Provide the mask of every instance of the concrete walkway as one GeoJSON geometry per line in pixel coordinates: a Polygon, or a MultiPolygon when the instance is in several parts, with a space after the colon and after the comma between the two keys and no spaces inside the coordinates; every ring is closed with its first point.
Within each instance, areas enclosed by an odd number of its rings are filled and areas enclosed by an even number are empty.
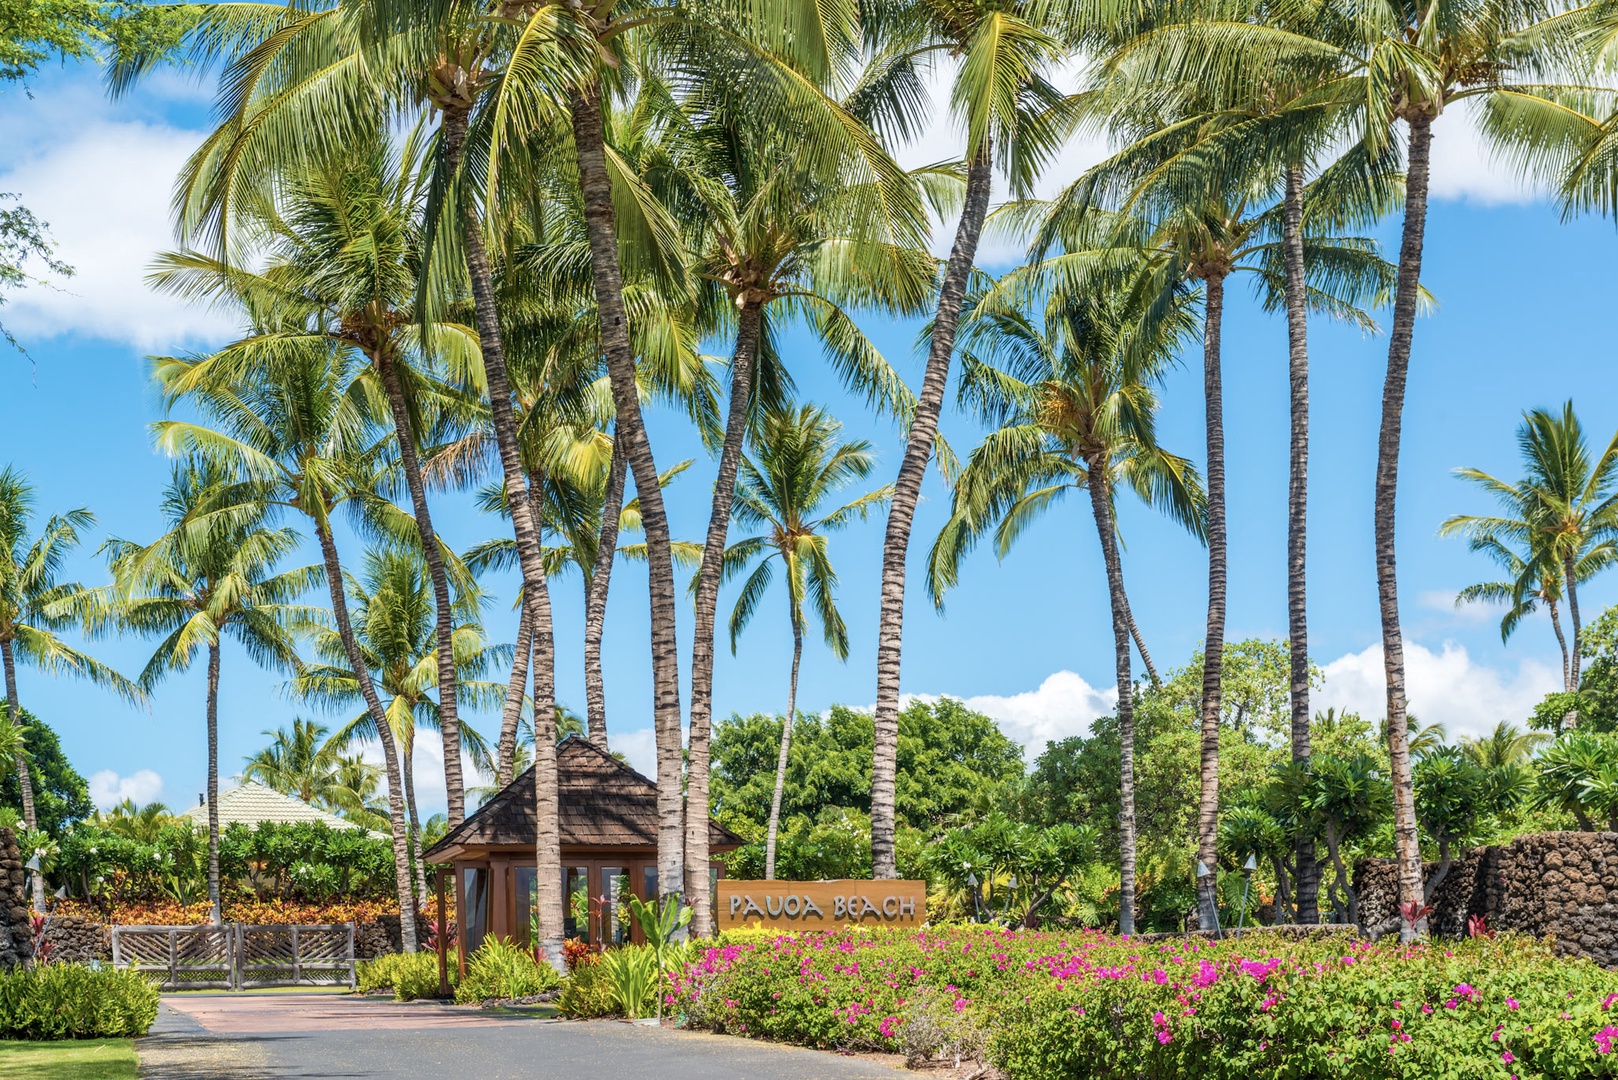
{"type": "Polygon", "coordinates": [[[570,1022],[421,1002],[406,1003],[327,994],[191,994],[164,996],[152,1034],[137,1042],[143,1080],[474,1080],[840,1080],[895,1080],[895,1070],[865,1060],[747,1040],[611,1022],[570,1022]]]}

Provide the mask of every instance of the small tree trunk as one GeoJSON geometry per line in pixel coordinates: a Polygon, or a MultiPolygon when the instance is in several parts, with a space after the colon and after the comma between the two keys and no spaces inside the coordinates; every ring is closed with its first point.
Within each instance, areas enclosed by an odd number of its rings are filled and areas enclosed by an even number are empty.
{"type": "Polygon", "coordinates": [[[433,526],[405,393],[395,360],[379,350],[373,357],[389,403],[402,466],[435,601],[435,633],[440,730],[443,741],[448,823],[452,829],[465,818],[464,780],[460,754],[460,733],[457,702],[457,679],[453,650],[454,615],[442,550],[433,526]]]}
{"type": "Polygon", "coordinates": [[[889,879],[898,877],[895,844],[897,743],[906,568],[909,539],[927,465],[933,453],[959,318],[989,203],[992,182],[991,149],[987,142],[970,157],[966,194],[954,244],[944,271],[923,380],[892,497],[883,548],[877,655],[877,689],[874,713],[874,745],[871,802],[873,878],[889,879]]]}
{"type": "Polygon", "coordinates": [[[615,435],[594,569],[586,586],[584,656],[587,714],[587,731],[591,742],[604,749],[608,748],[605,695],[601,653],[610,580],[614,564],[627,474],[626,456],[619,451],[615,435]]]}
{"type": "MultiPolygon", "coordinates": [[[[1307,620],[1307,484],[1309,445],[1309,362],[1307,336],[1307,290],[1301,222],[1304,205],[1304,178],[1300,165],[1288,168],[1283,216],[1286,276],[1286,304],[1289,342],[1290,456],[1288,511],[1288,608],[1292,761],[1305,764],[1311,756],[1310,726],[1311,714],[1307,620]]],[[[1319,871],[1315,855],[1315,838],[1300,831],[1294,838],[1299,923],[1318,923],[1318,893],[1319,871]]]]}
{"type": "Polygon", "coordinates": [[[775,869],[778,831],[788,764],[789,751],[796,710],[796,695],[803,642],[801,615],[795,608],[791,613],[794,647],[789,680],[789,696],[784,720],[770,814],[767,829],[765,878],[772,881],[775,877],[775,869]]]}
{"type": "Polygon", "coordinates": [[[1224,288],[1224,275],[1216,271],[1207,275],[1204,350],[1207,465],[1207,525],[1209,557],[1209,587],[1200,716],[1200,788],[1197,859],[1209,869],[1209,875],[1197,879],[1199,925],[1206,928],[1217,923],[1217,835],[1219,788],[1218,766],[1223,644],[1225,623],[1227,563],[1225,503],[1225,472],[1222,406],[1221,341],[1224,288]]]}
{"type": "Polygon", "coordinates": [[[413,895],[408,831],[405,816],[401,763],[396,742],[363,656],[358,648],[347,606],[338,552],[328,518],[311,516],[314,521],[334,616],[341,642],[382,747],[388,790],[388,802],[394,861],[396,897],[400,908],[402,947],[407,954],[417,950],[417,931],[413,895]]]}
{"type": "Polygon", "coordinates": [[[1161,680],[1145,644],[1144,639],[1131,612],[1128,617],[1129,627],[1129,632],[1139,653],[1148,677],[1154,686],[1160,685],[1161,680]]]}
{"type": "Polygon", "coordinates": [[[533,648],[533,618],[528,605],[519,600],[518,625],[514,662],[502,711],[502,722],[497,746],[496,785],[502,789],[513,780],[520,715],[525,695],[533,648]]]}
{"type": "MultiPolygon", "coordinates": [[[[17,686],[13,645],[10,640],[0,640],[0,659],[3,663],[8,709],[8,724],[17,725],[21,723],[21,712],[17,686]]],[[[24,825],[32,831],[38,828],[34,794],[26,751],[16,755],[15,764],[18,775],[24,825]]],[[[36,911],[43,913],[45,902],[43,874],[32,874],[33,903],[36,911]]]]}
{"type": "MultiPolygon", "coordinates": [[[[555,646],[553,613],[547,585],[534,592],[531,610],[533,652],[532,679],[535,790],[537,811],[536,860],[536,912],[541,940],[533,942],[559,971],[563,972],[562,957],[565,921],[560,835],[559,779],[556,752],[555,646]]],[[[542,512],[534,499],[530,507],[537,529],[542,512]]]]}
{"type": "Polygon", "coordinates": [[[401,745],[401,768],[404,786],[411,847],[411,860],[415,892],[418,909],[427,902],[428,897],[424,863],[421,857],[423,849],[422,840],[423,834],[414,787],[413,766],[414,761],[413,746],[401,745]]]}
{"type": "MultiPolygon", "coordinates": [[[[1563,559],[1569,617],[1572,630],[1571,649],[1567,651],[1568,680],[1571,691],[1577,691],[1580,681],[1580,671],[1582,647],[1582,629],[1577,596],[1577,585],[1574,578],[1575,562],[1570,556],[1563,559]]],[[[1579,720],[1578,712],[1575,708],[1564,719],[1564,728],[1571,729],[1577,727],[1579,720]]]]}
{"type": "Polygon", "coordinates": [[[640,504],[647,547],[654,701],[653,714],[656,745],[659,830],[657,865],[659,895],[681,897],[684,877],[684,806],[679,664],[676,631],[677,596],[674,586],[671,537],[654,458],[641,413],[618,254],[610,175],[607,166],[599,83],[576,90],[570,100],[576,154],[593,269],[593,283],[600,324],[600,342],[615,400],[616,446],[624,451],[640,504]]]}
{"type": "MultiPolygon", "coordinates": [[[[1405,212],[1387,370],[1384,388],[1375,487],[1374,542],[1387,695],[1387,723],[1393,791],[1396,859],[1401,903],[1422,903],[1422,871],[1409,745],[1402,642],[1397,593],[1395,546],[1395,518],[1401,426],[1420,277],[1430,164],[1431,118],[1420,111],[1410,115],[1405,212]]],[[[1427,933],[1425,918],[1412,925],[1401,926],[1402,941],[1427,933]]]]}
{"type": "Polygon", "coordinates": [[[208,752],[208,769],[206,781],[208,812],[208,892],[211,922],[216,926],[222,923],[219,871],[218,768],[218,693],[221,649],[217,638],[208,645],[206,716],[206,732],[208,752]]]}
{"type": "MultiPolygon", "coordinates": [[[[692,660],[690,723],[686,804],[686,893],[693,910],[692,933],[702,938],[711,932],[712,914],[709,909],[708,787],[716,612],[726,539],[749,412],[754,361],[762,337],[763,311],[758,302],[744,301],[738,313],[738,332],[732,364],[727,420],[696,591],[692,660]]],[[[767,868],[773,868],[773,830],[767,853],[767,868]]]]}
{"type": "Polygon", "coordinates": [[[1559,606],[1554,599],[1547,599],[1547,607],[1555,636],[1558,642],[1561,654],[1564,679],[1564,691],[1570,693],[1575,692],[1577,687],[1573,680],[1571,661],[1568,644],[1562,629],[1559,611],[1559,606]]]}
{"type": "Polygon", "coordinates": [[[1120,934],[1133,934],[1136,884],[1136,834],[1133,761],[1135,729],[1130,651],[1130,627],[1132,623],[1123,581],[1112,510],[1107,460],[1093,460],[1088,463],[1089,494],[1107,575],[1115,651],[1115,668],[1119,698],[1117,704],[1120,735],[1120,934]]]}

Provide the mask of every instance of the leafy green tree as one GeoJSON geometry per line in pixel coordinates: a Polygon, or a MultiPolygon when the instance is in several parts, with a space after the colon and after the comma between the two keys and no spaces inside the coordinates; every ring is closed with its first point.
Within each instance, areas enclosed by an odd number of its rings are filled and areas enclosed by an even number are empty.
{"type": "MultiPolygon", "coordinates": [[[[18,714],[21,722],[17,727],[26,735],[22,748],[27,757],[32,793],[33,810],[38,830],[58,838],[74,823],[90,816],[93,810],[86,781],[73,767],[61,749],[59,737],[52,727],[23,709],[18,714]]],[[[24,808],[20,771],[0,771],[0,807],[13,808],[20,814],[24,808]]]]}
{"type": "Polygon", "coordinates": [[[154,801],[138,807],[132,799],[127,798],[106,812],[97,811],[86,823],[97,829],[141,843],[155,843],[164,827],[176,824],[179,820],[165,803],[154,801]]]}
{"type": "Polygon", "coordinates": [[[1550,694],[1535,709],[1529,723],[1535,729],[1554,732],[1562,728],[1569,712],[1577,712],[1580,728],[1605,733],[1618,731],[1618,608],[1609,608],[1588,627],[1583,637],[1583,657],[1578,688],[1575,693],[1558,692],[1550,694]]]}
{"type": "Polygon", "coordinates": [[[354,770],[325,725],[295,717],[290,732],[283,728],[262,732],[272,740],[246,759],[241,776],[310,804],[338,813],[365,811],[368,798],[379,784],[379,773],[374,765],[354,770]]]}
{"type": "Polygon", "coordinates": [[[233,476],[201,459],[178,462],[163,496],[162,507],[168,532],[146,545],[114,537],[103,544],[114,579],[113,619],[120,630],[162,639],[140,676],[140,685],[148,690],[167,675],[187,671],[201,654],[206,656],[206,702],[208,838],[208,896],[215,924],[223,919],[219,897],[218,744],[218,696],[223,640],[233,638],[256,663],[286,671],[301,667],[293,634],[314,615],[296,601],[320,579],[317,566],[277,571],[277,564],[297,550],[299,539],[293,529],[271,525],[271,508],[256,500],[232,501],[233,476]]]}
{"type": "MultiPolygon", "coordinates": [[[[828,646],[839,660],[847,659],[848,635],[835,601],[837,575],[828,553],[828,535],[866,517],[889,498],[892,489],[882,486],[830,511],[824,505],[845,486],[869,476],[875,460],[866,441],[840,442],[840,424],[822,408],[808,406],[769,413],[761,420],[752,437],[753,456],[741,458],[733,512],[741,527],[764,531],[731,544],[724,552],[724,577],[739,576],[751,566],[728,623],[732,652],[771,584],[777,559],[783,574],[793,649],[787,697],[766,840],[765,877],[774,879],[775,843],[796,709],[797,686],[806,624],[805,605],[813,605],[828,646]]],[[[700,568],[692,590],[700,593],[703,579],[700,568]]]]}
{"type": "Polygon", "coordinates": [[[1538,778],[1534,801],[1537,806],[1560,809],[1572,814],[1582,832],[1596,831],[1596,821],[1602,820],[1609,831],[1618,831],[1618,735],[1580,730],[1564,734],[1545,749],[1538,761],[1538,778]]]}
{"type": "Polygon", "coordinates": [[[1339,921],[1359,924],[1358,895],[1343,856],[1348,845],[1369,835],[1386,817],[1391,807],[1392,791],[1379,763],[1365,753],[1350,757],[1315,755],[1310,762],[1309,808],[1319,817],[1322,833],[1335,874],[1328,896],[1339,921]]]}
{"type": "Polygon", "coordinates": [[[934,874],[958,894],[949,900],[958,918],[992,917],[1014,926],[1036,927],[1047,904],[1062,911],[1072,906],[1072,894],[1083,872],[1095,857],[1096,835],[1093,827],[1071,823],[1043,827],[1017,821],[996,810],[971,825],[947,831],[927,846],[924,861],[934,874]]]}
{"type": "Polygon", "coordinates": [[[930,554],[928,587],[937,605],[958,577],[960,563],[982,534],[994,529],[997,553],[1002,559],[1024,529],[1067,492],[1083,488],[1089,497],[1108,584],[1114,635],[1120,740],[1121,931],[1133,933],[1136,852],[1134,810],[1134,712],[1130,652],[1132,618],[1123,581],[1115,515],[1116,491],[1123,486],[1200,537],[1204,533],[1205,501],[1194,465],[1158,445],[1155,427],[1157,399],[1150,385],[1167,368],[1191,324],[1183,302],[1139,307],[1121,290],[1085,300],[1074,298],[1038,318],[1019,312],[968,319],[960,396],[995,428],[971,455],[954,488],[951,514],[930,554]]]}
{"type": "Polygon", "coordinates": [[[1492,813],[1503,809],[1503,793],[1496,788],[1488,771],[1457,747],[1443,747],[1423,755],[1416,763],[1413,770],[1418,818],[1427,837],[1439,850],[1439,864],[1427,878],[1424,887],[1424,901],[1430,899],[1452,867],[1454,846],[1472,844],[1485,837],[1493,825],[1492,813]]]}

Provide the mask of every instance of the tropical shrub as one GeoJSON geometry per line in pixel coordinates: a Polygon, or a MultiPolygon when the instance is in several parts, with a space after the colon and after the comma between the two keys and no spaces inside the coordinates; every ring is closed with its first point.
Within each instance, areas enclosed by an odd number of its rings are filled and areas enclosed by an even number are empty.
{"type": "MultiPolygon", "coordinates": [[[[322,925],[349,922],[361,923],[374,922],[381,916],[397,913],[397,900],[366,900],[313,903],[260,899],[227,890],[222,895],[223,919],[227,922],[240,922],[252,925],[322,925]]],[[[63,900],[52,904],[52,914],[80,916],[111,925],[158,925],[173,926],[202,925],[211,921],[207,901],[153,900],[97,905],[74,900],[63,900]]],[[[429,904],[429,911],[424,917],[423,927],[433,925],[436,908],[429,904]]]]}
{"type": "Polygon", "coordinates": [[[606,967],[598,954],[588,961],[581,961],[563,983],[556,1002],[561,1015],[575,1019],[587,1019],[619,1015],[619,1006],[606,967]]]}
{"type": "Polygon", "coordinates": [[[669,1001],[695,1026],[830,1048],[887,1050],[912,1056],[980,1054],[1015,1080],[1304,1078],[1497,1077],[1583,1078],[1618,1075],[1618,975],[1585,961],[1558,958],[1545,943],[1503,935],[1412,947],[1325,935],[1309,941],[1260,931],[1218,942],[1182,938],[1150,943],[1086,932],[1065,935],[964,928],[950,930],[850,932],[838,935],[781,935],[768,942],[719,940],[678,975],[669,1001]]]}
{"type": "Polygon", "coordinates": [[[597,966],[605,979],[607,996],[611,1001],[616,1012],[630,1019],[635,1019],[658,1007],[659,970],[658,955],[651,947],[628,945],[606,952],[597,966]]]}
{"type": "MultiPolygon", "coordinates": [[[[358,964],[356,971],[357,992],[364,993],[392,989],[397,1000],[406,1001],[437,996],[439,985],[438,959],[435,953],[424,952],[387,954],[358,964]]],[[[458,981],[458,964],[450,963],[447,968],[450,983],[453,988],[458,981]]]]}
{"type": "Polygon", "coordinates": [[[561,982],[560,977],[548,962],[537,962],[530,950],[490,937],[468,958],[466,975],[455,991],[455,1001],[461,1004],[528,997],[557,989],[561,982]]]}
{"type": "Polygon", "coordinates": [[[137,974],[105,968],[94,969],[72,964],[45,964],[32,969],[0,974],[0,1039],[43,1040],[133,1037],[144,1035],[156,1019],[159,995],[153,986],[137,974]]]}

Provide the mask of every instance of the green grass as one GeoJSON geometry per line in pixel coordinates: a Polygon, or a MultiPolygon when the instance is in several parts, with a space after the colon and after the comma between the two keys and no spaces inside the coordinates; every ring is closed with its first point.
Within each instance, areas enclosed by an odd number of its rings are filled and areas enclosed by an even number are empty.
{"type": "Polygon", "coordinates": [[[105,1039],[101,1040],[43,1042],[0,1041],[0,1077],[34,1080],[134,1080],[137,1076],[137,1060],[131,1039],[105,1039]]]}

